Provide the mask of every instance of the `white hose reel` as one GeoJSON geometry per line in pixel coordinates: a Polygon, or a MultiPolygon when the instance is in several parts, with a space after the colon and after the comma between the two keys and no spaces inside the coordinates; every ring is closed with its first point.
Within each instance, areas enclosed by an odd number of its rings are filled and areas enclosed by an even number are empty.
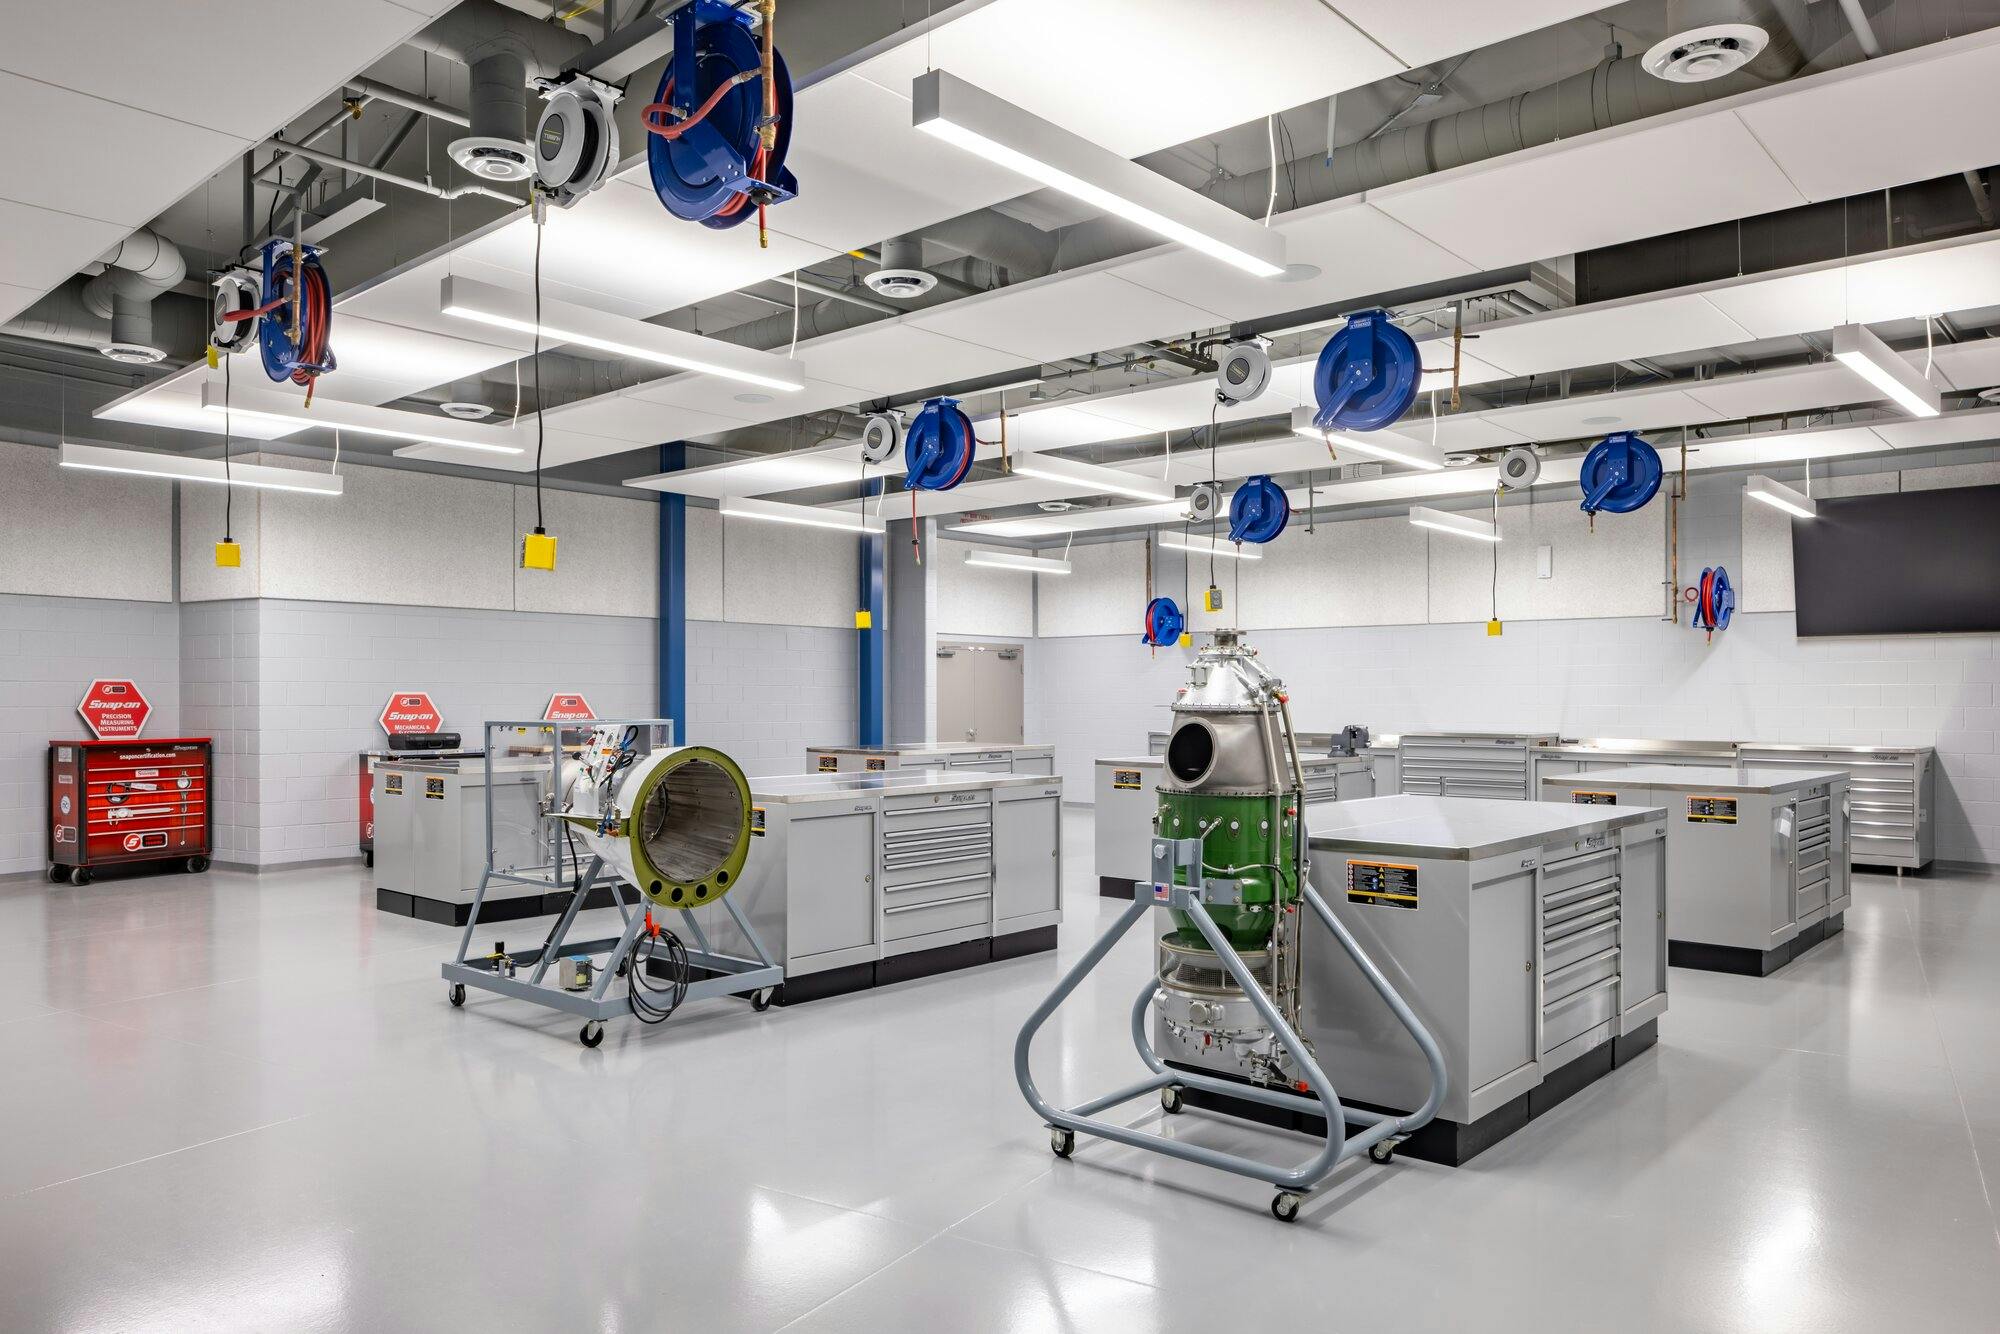
{"type": "Polygon", "coordinates": [[[578,74],[564,82],[547,86],[543,93],[546,103],[537,123],[533,144],[536,188],[560,207],[568,208],[603,184],[617,168],[619,144],[614,108],[620,96],[618,89],[578,74]]]}

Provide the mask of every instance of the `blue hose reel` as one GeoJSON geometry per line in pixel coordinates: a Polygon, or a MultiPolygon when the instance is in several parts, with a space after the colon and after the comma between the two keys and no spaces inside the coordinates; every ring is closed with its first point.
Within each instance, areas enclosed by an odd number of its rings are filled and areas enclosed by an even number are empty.
{"type": "Polygon", "coordinates": [[[906,468],[905,488],[912,490],[948,491],[961,484],[974,458],[976,443],[972,423],[953,398],[940,397],[927,400],[908,427],[903,445],[906,468]]]}
{"type": "Polygon", "coordinates": [[[1289,521],[1291,510],[1289,499],[1284,490],[1268,474],[1248,478],[1231,497],[1229,540],[1236,543],[1264,544],[1273,540],[1283,532],[1289,521]]]}
{"type": "Polygon", "coordinates": [[[294,275],[293,241],[276,238],[265,242],[259,306],[268,310],[257,322],[262,365],[271,381],[309,384],[319,375],[334,370],[337,365],[328,341],[332,316],[329,280],[321,264],[319,248],[308,245],[301,248],[300,274],[294,275]],[[291,315],[294,282],[301,284],[295,335],[291,315]]]}
{"type": "Polygon", "coordinates": [[[795,197],[799,182],[784,166],[792,131],[793,85],[782,55],[773,51],[776,115],[775,145],[766,153],[759,136],[764,104],[760,46],[747,15],[722,0],[693,0],[672,14],[673,50],[653,104],[646,109],[648,172],[659,200],[674,216],[720,230],[739,225],[767,205],[795,197]]]}
{"type": "Polygon", "coordinates": [[[1177,643],[1185,627],[1185,620],[1179,607],[1170,597],[1155,597],[1148,603],[1145,611],[1142,641],[1152,647],[1168,647],[1177,643]]]}
{"type": "Polygon", "coordinates": [[[1375,309],[1357,313],[1322,347],[1315,370],[1314,389],[1317,407],[1313,422],[1320,430],[1374,431],[1390,425],[1408,410],[1417,396],[1422,370],[1417,346],[1409,334],[1392,324],[1386,311],[1375,309]]]}
{"type": "Polygon", "coordinates": [[[1712,634],[1728,627],[1736,606],[1734,590],[1725,567],[1704,568],[1698,586],[1689,590],[1694,604],[1693,628],[1712,634]]]}
{"type": "Polygon", "coordinates": [[[1663,480],[1663,465],[1657,450],[1636,433],[1618,432],[1607,435],[1589,450],[1580,469],[1580,483],[1583,493],[1582,510],[1591,516],[1604,509],[1613,513],[1630,513],[1651,502],[1663,480]]]}

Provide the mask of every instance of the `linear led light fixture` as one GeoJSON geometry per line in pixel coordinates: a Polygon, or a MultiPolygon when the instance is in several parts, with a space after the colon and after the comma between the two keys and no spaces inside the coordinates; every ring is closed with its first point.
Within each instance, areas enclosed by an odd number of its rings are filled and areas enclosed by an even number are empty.
{"type": "Polygon", "coordinates": [[[786,392],[804,389],[805,375],[796,360],[560,300],[543,299],[538,323],[533,295],[453,275],[441,281],[440,310],[445,315],[529,335],[539,332],[546,341],[577,345],[786,392]]]}
{"type": "Polygon", "coordinates": [[[784,503],[744,497],[727,497],[718,501],[720,513],[726,517],[738,517],[844,531],[861,536],[886,534],[886,519],[845,510],[784,503]]]}
{"type": "Polygon", "coordinates": [[[1316,440],[1327,440],[1337,449],[1343,449],[1375,459],[1391,462],[1426,471],[1440,470],[1446,466],[1443,452],[1425,442],[1387,433],[1368,434],[1343,431],[1325,431],[1313,423],[1315,408],[1308,405],[1295,408],[1292,415],[1292,432],[1316,440]]]}
{"type": "Polygon", "coordinates": [[[1413,525],[1462,537],[1497,543],[1502,539],[1495,525],[1491,522],[1467,515],[1420,506],[1409,509],[1409,520],[1413,525]]]}
{"type": "Polygon", "coordinates": [[[1014,456],[1011,469],[1015,475],[1051,482],[1073,485],[1090,491],[1115,494],[1146,501],[1170,502],[1175,499],[1175,487],[1167,480],[1146,477],[1129,471],[1055,456],[1031,452],[1014,456]]]}
{"type": "Polygon", "coordinates": [[[943,70],[931,70],[912,81],[913,127],[1158,234],[1258,277],[1275,278],[1284,274],[1284,236],[1145,167],[1047,121],[943,70]]]}
{"type": "Polygon", "coordinates": [[[522,446],[508,442],[515,437],[511,429],[474,425],[376,405],[344,402],[321,397],[309,409],[301,399],[280,392],[250,387],[228,392],[219,384],[203,383],[201,404],[221,421],[223,414],[308,428],[325,428],[488,453],[522,455],[522,446]]]}
{"type": "Polygon", "coordinates": [[[1766,476],[1757,475],[1749,478],[1746,484],[1746,495],[1799,518],[1815,518],[1817,514],[1816,500],[1766,476]]]}
{"type": "Polygon", "coordinates": [[[1263,552],[1254,546],[1240,547],[1236,544],[1211,537],[1199,536],[1184,536],[1172,533],[1160,533],[1158,541],[1163,548],[1194,554],[1249,560],[1260,560],[1263,552]]]}
{"type": "Polygon", "coordinates": [[[1847,324],[1832,330],[1831,345],[1834,356],[1905,411],[1917,417],[1935,417],[1941,413],[1941,396],[1938,388],[1862,324],[1847,324]]]}
{"type": "Polygon", "coordinates": [[[1069,575],[1072,571],[1072,563],[1066,559],[1039,557],[1016,553],[980,550],[965,553],[965,564],[970,566],[1055,575],[1069,575]]]}
{"type": "Polygon", "coordinates": [[[59,465],[65,468],[136,475],[178,481],[228,485],[297,493],[338,496],[344,493],[344,478],[338,475],[232,462],[226,466],[222,459],[195,458],[148,451],[62,442],[59,452],[59,465]]]}

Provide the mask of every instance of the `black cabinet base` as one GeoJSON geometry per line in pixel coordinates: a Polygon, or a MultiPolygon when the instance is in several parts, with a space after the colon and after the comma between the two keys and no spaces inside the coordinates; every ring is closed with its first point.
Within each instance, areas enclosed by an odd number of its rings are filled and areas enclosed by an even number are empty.
{"type": "Polygon", "coordinates": [[[1801,930],[1793,939],[1769,950],[1759,951],[1753,948],[1725,946],[1689,941],[1669,940],[1669,966],[1761,977],[1768,976],[1832,936],[1844,932],[1844,913],[1834,915],[1801,930]]]}
{"type": "MultiPolygon", "coordinates": [[[[1657,1019],[1568,1062],[1537,1087],[1514,1098],[1471,1123],[1463,1124],[1436,1118],[1398,1145],[1396,1153],[1428,1162],[1457,1167],[1656,1044],[1657,1019]]],[[[1185,1088],[1184,1099],[1191,1105],[1282,1128],[1318,1136],[1325,1135],[1325,1117],[1273,1108],[1254,1101],[1185,1088]]],[[[1369,1113],[1392,1114],[1400,1110],[1349,1100],[1345,1106],[1369,1113]]],[[[1194,1069],[1171,1061],[1171,1067],[1194,1069]]]]}
{"type": "Polygon", "coordinates": [[[1135,881],[1128,878],[1109,877],[1099,875],[1099,897],[1131,900],[1135,894],[1135,881]]]}
{"type": "MultiPolygon", "coordinates": [[[[376,891],[376,905],[379,910],[443,925],[464,926],[471,916],[471,902],[450,901],[386,890],[378,887],[376,891]]],[[[481,924],[504,922],[534,917],[560,915],[567,907],[572,894],[566,892],[488,899],[481,911],[481,924]]],[[[602,884],[591,887],[583,907],[589,909],[612,907],[614,902],[610,887],[602,884]]]]}
{"type": "Polygon", "coordinates": [[[797,1004],[1053,950],[1057,942],[1057,926],[1048,926],[902,954],[872,962],[852,965],[788,978],[777,990],[774,1000],[781,1005],[797,1004]]]}

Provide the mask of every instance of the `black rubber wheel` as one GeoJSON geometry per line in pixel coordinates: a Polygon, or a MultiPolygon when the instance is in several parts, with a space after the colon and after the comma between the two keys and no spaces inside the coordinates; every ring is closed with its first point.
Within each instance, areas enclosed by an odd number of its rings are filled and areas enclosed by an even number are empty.
{"type": "Polygon", "coordinates": [[[579,1033],[579,1040],[584,1047],[593,1049],[599,1046],[603,1041],[605,1032],[602,1023],[595,1021],[584,1024],[579,1033]]]}
{"type": "Polygon", "coordinates": [[[1370,1146],[1368,1151],[1370,1160],[1378,1164],[1386,1164],[1392,1161],[1394,1154],[1394,1145],[1386,1140],[1370,1146]]]}
{"type": "Polygon", "coordinates": [[[72,867],[69,873],[69,882],[74,886],[79,887],[89,885],[94,879],[93,872],[87,867],[72,867]]]}
{"type": "Polygon", "coordinates": [[[1178,1114],[1184,1110],[1185,1102],[1181,1087],[1170,1085],[1163,1087],[1160,1091],[1160,1100],[1163,1110],[1169,1114],[1178,1114]]]}
{"type": "Polygon", "coordinates": [[[1290,1223],[1296,1220],[1302,1201],[1300,1195],[1287,1191],[1281,1191],[1274,1197],[1270,1206],[1271,1214],[1280,1221],[1290,1223]]]}
{"type": "Polygon", "coordinates": [[[753,1009],[758,1012],[763,1012],[768,1010],[772,1002],[772,991],[767,988],[754,991],[750,998],[753,1009]]]}
{"type": "Polygon", "coordinates": [[[374,858],[374,853],[371,849],[364,853],[365,867],[372,869],[375,863],[374,858]]]}
{"type": "Polygon", "coordinates": [[[46,876],[51,883],[60,884],[67,883],[69,878],[69,868],[59,865],[55,865],[50,868],[46,876]]]}
{"type": "Polygon", "coordinates": [[[185,859],[184,868],[187,873],[198,874],[209,868],[209,860],[206,856],[196,855],[185,859]]]}
{"type": "Polygon", "coordinates": [[[462,1007],[466,999],[466,990],[463,984],[452,984],[448,990],[448,999],[450,1004],[455,1007],[462,1007]]]}
{"type": "Polygon", "coordinates": [[[615,973],[617,977],[622,978],[628,976],[630,969],[629,959],[620,959],[616,967],[615,973]]]}
{"type": "Polygon", "coordinates": [[[1075,1134],[1066,1128],[1052,1127],[1050,1136],[1051,1150],[1057,1157],[1066,1159],[1070,1157],[1075,1147],[1075,1134]]]}

